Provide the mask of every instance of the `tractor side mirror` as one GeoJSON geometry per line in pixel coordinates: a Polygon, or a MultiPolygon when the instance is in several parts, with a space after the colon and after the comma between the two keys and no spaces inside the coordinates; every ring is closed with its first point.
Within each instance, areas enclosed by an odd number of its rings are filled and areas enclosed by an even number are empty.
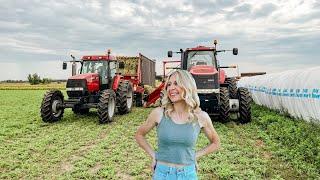
{"type": "Polygon", "coordinates": [[[67,68],[67,63],[65,62],[63,62],[63,70],[66,70],[67,68]]]}
{"type": "Polygon", "coordinates": [[[119,62],[119,67],[120,69],[124,69],[125,65],[124,62],[119,62]]]}
{"type": "Polygon", "coordinates": [[[173,55],[172,56],[172,51],[168,51],[168,57],[172,57],[173,55]]]}
{"type": "Polygon", "coordinates": [[[238,48],[233,48],[233,55],[238,55],[238,48]]]}

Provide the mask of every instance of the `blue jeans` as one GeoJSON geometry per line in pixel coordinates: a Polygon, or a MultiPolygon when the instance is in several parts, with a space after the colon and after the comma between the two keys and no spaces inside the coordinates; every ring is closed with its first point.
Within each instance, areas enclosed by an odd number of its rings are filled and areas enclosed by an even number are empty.
{"type": "Polygon", "coordinates": [[[153,176],[152,180],[198,180],[195,166],[195,164],[177,168],[169,166],[162,164],[157,163],[156,166],[153,176]]]}

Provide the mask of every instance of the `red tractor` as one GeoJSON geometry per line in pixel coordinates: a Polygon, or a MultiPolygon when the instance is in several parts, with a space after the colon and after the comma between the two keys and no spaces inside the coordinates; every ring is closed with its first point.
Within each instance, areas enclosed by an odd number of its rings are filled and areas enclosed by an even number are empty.
{"type": "MultiPolygon", "coordinates": [[[[217,50],[216,47],[217,41],[214,41],[214,47],[199,46],[194,48],[187,48],[184,52],[182,49],[176,53],[181,53],[181,68],[190,72],[196,81],[197,89],[201,104],[201,108],[206,111],[210,115],[217,115],[221,121],[225,122],[229,120],[230,112],[236,112],[238,116],[239,121],[243,123],[250,122],[251,120],[251,98],[248,89],[244,88],[237,88],[236,82],[236,78],[227,76],[223,68],[235,68],[232,66],[220,66],[219,62],[216,57],[219,52],[232,51],[230,50],[217,50]]],[[[233,55],[238,55],[238,49],[233,47],[233,55]]],[[[168,51],[168,57],[172,57],[172,51],[168,51]]]]}
{"type": "MultiPolygon", "coordinates": [[[[110,55],[110,49],[107,55],[101,55],[83,56],[81,60],[75,60],[73,56],[72,75],[68,80],[66,86],[66,91],[69,98],[65,100],[62,92],[58,90],[52,90],[47,92],[44,96],[41,106],[41,117],[44,122],[54,122],[59,120],[62,118],[65,108],[71,108],[75,114],[84,114],[88,113],[90,108],[97,108],[97,112],[99,117],[99,122],[104,123],[111,122],[116,111],[120,114],[125,114],[131,111],[133,100],[133,89],[130,81],[126,80],[117,72],[118,68],[122,68],[124,64],[118,61],[115,57],[110,55]],[[75,75],[76,69],[76,62],[81,62],[80,74],[75,75]]],[[[63,62],[63,69],[67,69],[67,63],[63,62]]]]}
{"type": "MultiPolygon", "coordinates": [[[[238,54],[238,49],[233,47],[233,50],[217,50],[216,47],[217,41],[214,42],[214,47],[199,46],[194,48],[187,48],[184,52],[181,48],[179,52],[175,52],[181,54],[181,63],[180,68],[189,71],[195,79],[200,100],[200,107],[210,115],[213,116],[218,116],[221,121],[225,122],[229,120],[231,111],[232,112],[236,113],[238,118],[241,123],[251,122],[251,97],[247,88],[237,88],[237,77],[228,77],[223,69],[224,68],[234,68],[234,66],[220,66],[217,57],[218,52],[233,51],[234,56],[238,54]]],[[[160,93],[164,86],[162,83],[154,92],[150,94],[147,104],[155,103],[156,97],[160,97],[160,93]]],[[[173,53],[172,51],[168,51],[168,57],[172,57],[173,53]]]]}

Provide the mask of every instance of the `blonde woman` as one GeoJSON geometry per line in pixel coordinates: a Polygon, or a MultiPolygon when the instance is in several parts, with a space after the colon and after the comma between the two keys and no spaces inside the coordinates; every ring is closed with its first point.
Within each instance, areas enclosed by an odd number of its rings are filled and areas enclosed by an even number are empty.
{"type": "Polygon", "coordinates": [[[146,121],[138,129],[135,136],[136,140],[139,145],[152,159],[152,163],[151,167],[153,172],[153,180],[164,179],[197,179],[196,164],[197,159],[218,149],[220,145],[220,139],[212,124],[211,120],[207,113],[200,109],[200,102],[197,93],[196,84],[193,78],[189,72],[182,70],[177,70],[170,74],[167,79],[162,102],[162,107],[155,108],[149,115],[146,121]],[[155,152],[145,138],[146,134],[155,127],[157,128],[158,148],[157,152],[155,152]],[[196,142],[201,128],[209,140],[211,144],[196,152],[195,150],[196,142]]]}

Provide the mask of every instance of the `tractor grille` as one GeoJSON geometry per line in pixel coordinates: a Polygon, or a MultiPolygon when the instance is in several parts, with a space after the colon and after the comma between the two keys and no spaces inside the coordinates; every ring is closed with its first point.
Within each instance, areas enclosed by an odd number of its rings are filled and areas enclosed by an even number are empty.
{"type": "Polygon", "coordinates": [[[198,89],[215,89],[219,88],[218,75],[219,74],[216,74],[212,75],[193,75],[194,78],[198,89]]]}
{"type": "Polygon", "coordinates": [[[67,86],[67,88],[76,87],[81,87],[86,88],[86,80],[84,79],[69,79],[67,82],[66,88],[67,86]]]}
{"type": "Polygon", "coordinates": [[[80,97],[84,96],[85,92],[84,94],[84,91],[67,91],[68,96],[71,97],[80,97]]]}
{"type": "Polygon", "coordinates": [[[66,88],[67,86],[67,93],[69,97],[80,97],[85,95],[87,91],[86,80],[84,79],[69,79],[67,82],[66,88]],[[83,90],[76,90],[76,88],[83,88],[83,90]],[[73,89],[71,88],[75,88],[75,90],[68,90],[69,89],[73,89]]]}

